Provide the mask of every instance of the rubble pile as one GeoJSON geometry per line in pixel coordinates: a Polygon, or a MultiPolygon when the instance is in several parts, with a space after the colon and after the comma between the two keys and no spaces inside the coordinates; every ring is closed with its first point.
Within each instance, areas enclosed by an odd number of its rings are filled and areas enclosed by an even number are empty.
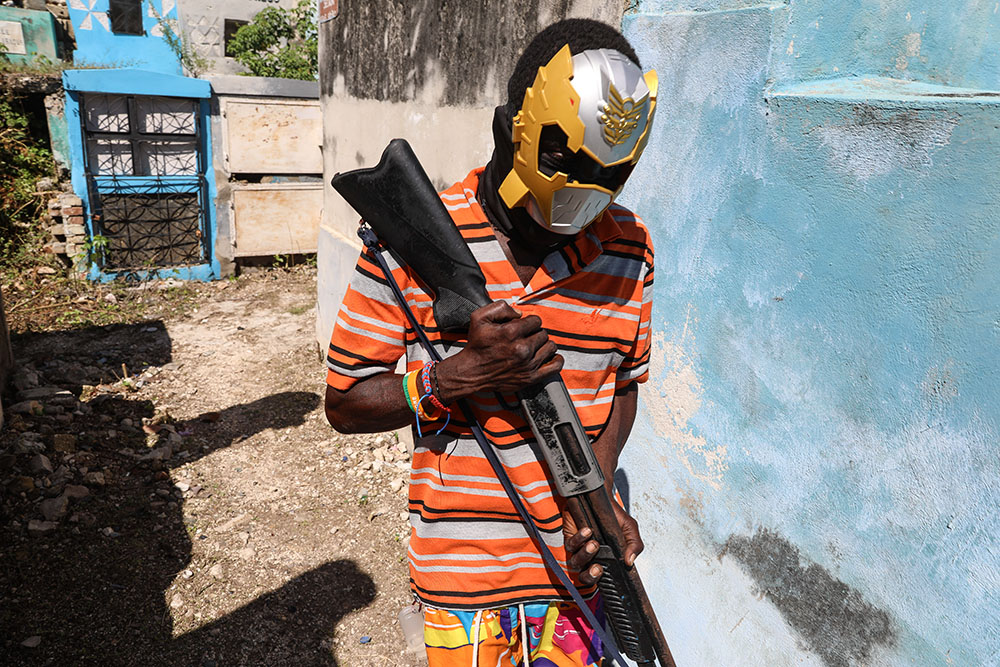
{"type": "Polygon", "coordinates": [[[188,457],[194,440],[183,437],[183,425],[175,423],[166,410],[156,408],[151,401],[129,397],[162,368],[150,367],[134,376],[125,368],[115,369],[96,360],[77,362],[26,363],[16,369],[12,379],[12,400],[7,403],[8,424],[0,435],[0,509],[8,540],[19,541],[62,536],[70,539],[84,531],[96,531],[109,540],[120,536],[120,526],[101,525],[101,515],[120,516],[117,508],[127,489],[137,483],[149,486],[149,511],[167,511],[163,518],[171,517],[185,492],[174,486],[167,471],[169,461],[188,457]]]}
{"type": "Polygon", "coordinates": [[[63,256],[73,263],[77,255],[85,251],[86,236],[83,203],[80,197],[71,193],[62,193],[48,201],[46,217],[44,221],[48,232],[52,240],[45,245],[45,251],[59,256],[63,256]]]}

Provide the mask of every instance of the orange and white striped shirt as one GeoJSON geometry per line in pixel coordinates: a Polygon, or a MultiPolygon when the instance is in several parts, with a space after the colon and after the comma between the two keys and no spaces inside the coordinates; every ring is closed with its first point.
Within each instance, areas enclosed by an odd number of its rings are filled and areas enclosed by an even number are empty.
{"type": "MultiPolygon", "coordinates": [[[[561,373],[587,434],[596,439],[609,419],[616,388],[647,380],[654,255],[647,230],[635,215],[616,204],[564,248],[550,254],[525,287],[508,261],[475,195],[481,168],[440,195],[484,273],[491,299],[506,301],[525,315],[536,314],[566,361],[561,373]]],[[[412,528],[409,555],[411,584],[416,595],[429,606],[448,609],[487,609],[525,602],[567,598],[568,594],[546,568],[539,552],[459,413],[454,410],[450,424],[440,435],[430,435],[440,426],[428,423],[416,444],[410,476],[409,507],[412,528]]],[[[328,356],[328,384],[345,391],[362,379],[393,370],[404,353],[408,370],[418,370],[429,360],[395,300],[374,258],[366,251],[361,256],[336,321],[328,356]]],[[[545,464],[531,452],[532,433],[520,414],[506,408],[494,394],[473,395],[469,402],[555,557],[565,566],[560,497],[556,495],[545,464]]],[[[409,272],[386,253],[385,257],[414,314],[442,358],[458,353],[466,343],[462,333],[442,332],[434,320],[431,298],[409,272]]],[[[516,405],[515,396],[505,396],[506,405],[516,405]]]]}

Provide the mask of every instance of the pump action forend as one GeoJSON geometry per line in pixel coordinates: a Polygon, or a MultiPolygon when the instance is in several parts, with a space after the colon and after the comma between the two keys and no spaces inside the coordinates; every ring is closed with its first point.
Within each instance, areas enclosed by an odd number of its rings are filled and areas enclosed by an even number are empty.
{"type": "MultiPolygon", "coordinates": [[[[332,184],[402,263],[410,267],[432,293],[435,319],[442,329],[467,329],[473,311],[491,302],[485,280],[476,260],[406,140],[396,138],[387,146],[377,167],[336,174],[332,184]]],[[[522,411],[543,453],[558,490],[580,527],[589,526],[601,546],[595,559],[606,571],[598,581],[610,625],[617,644],[629,658],[641,665],[652,665],[655,657],[663,667],[675,665],[637,571],[624,563],[624,545],[604,477],[561,377],[557,374],[518,393],[522,411]]]]}

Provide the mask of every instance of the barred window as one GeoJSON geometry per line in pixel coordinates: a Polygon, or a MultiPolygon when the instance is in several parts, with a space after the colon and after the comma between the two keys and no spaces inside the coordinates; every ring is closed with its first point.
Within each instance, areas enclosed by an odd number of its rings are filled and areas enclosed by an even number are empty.
{"type": "Polygon", "coordinates": [[[193,175],[198,173],[197,102],[188,98],[113,95],[87,93],[84,102],[84,122],[88,154],[88,172],[97,176],[165,176],[193,175]]]}

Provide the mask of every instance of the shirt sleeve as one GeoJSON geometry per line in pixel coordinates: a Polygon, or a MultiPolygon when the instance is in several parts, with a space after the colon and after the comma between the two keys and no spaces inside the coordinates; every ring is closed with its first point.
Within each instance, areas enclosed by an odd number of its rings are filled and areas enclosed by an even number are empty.
{"type": "MultiPolygon", "coordinates": [[[[366,249],[359,259],[337,316],[327,358],[327,385],[344,392],[361,380],[379,374],[393,371],[399,358],[405,353],[405,316],[397,304],[393,294],[370,250],[366,249]]],[[[402,269],[388,258],[397,283],[405,288],[407,278],[402,269]]]]}
{"type": "Polygon", "coordinates": [[[654,259],[651,245],[647,245],[645,264],[645,272],[642,278],[640,319],[636,332],[636,336],[631,348],[618,370],[616,378],[616,389],[624,387],[633,382],[642,383],[647,381],[650,355],[650,327],[652,307],[654,272],[654,259]]]}

